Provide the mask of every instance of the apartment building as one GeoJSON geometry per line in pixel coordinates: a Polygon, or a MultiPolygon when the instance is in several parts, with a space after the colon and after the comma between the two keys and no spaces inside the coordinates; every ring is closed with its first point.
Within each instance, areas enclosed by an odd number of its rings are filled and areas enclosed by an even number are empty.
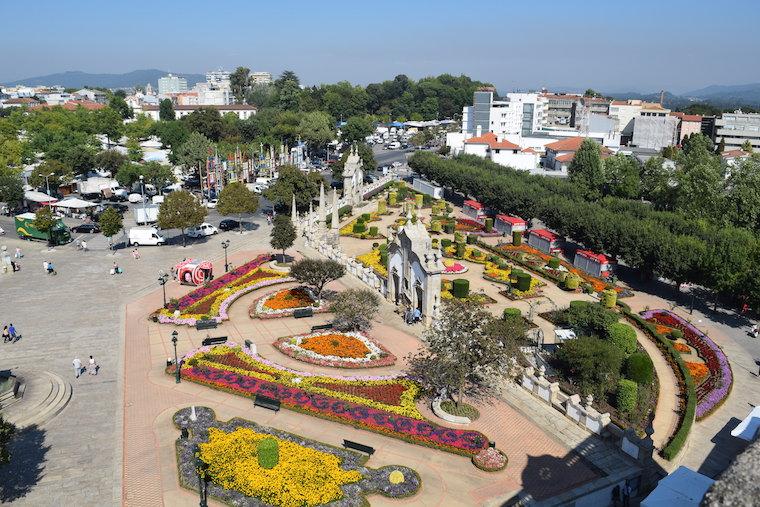
{"type": "Polygon", "coordinates": [[[659,104],[655,103],[643,103],[639,116],[634,119],[634,129],[632,142],[633,146],[640,148],[659,150],[665,147],[677,144],[677,128],[680,121],[678,117],[670,115],[670,111],[659,104]]]}
{"type": "Polygon", "coordinates": [[[165,96],[174,93],[179,93],[186,92],[188,88],[186,79],[172,74],[167,75],[158,79],[158,94],[161,96],[165,96]]]}
{"type": "Polygon", "coordinates": [[[716,119],[715,124],[716,131],[715,138],[716,142],[724,141],[725,145],[725,150],[728,151],[741,148],[746,141],[750,142],[754,150],[760,151],[760,114],[756,113],[743,113],[740,109],[732,113],[724,113],[721,118],[716,119]]]}
{"type": "Polygon", "coordinates": [[[544,120],[548,99],[539,93],[508,93],[504,100],[496,100],[494,88],[484,88],[474,93],[473,106],[464,106],[463,111],[463,132],[474,134],[479,127],[482,132],[492,132],[498,134],[529,136],[532,132],[541,130],[544,120]]]}
{"type": "MultiPolygon", "coordinates": [[[[257,110],[255,106],[240,104],[216,105],[201,105],[194,104],[190,105],[178,105],[174,106],[175,115],[177,119],[184,117],[199,109],[216,109],[222,116],[231,112],[238,116],[239,119],[243,120],[247,119],[256,114],[257,110]]],[[[155,105],[142,105],[142,112],[154,120],[158,122],[160,106],[155,105]]]]}
{"type": "Polygon", "coordinates": [[[671,112],[671,116],[677,117],[679,121],[677,125],[676,135],[677,143],[681,144],[684,138],[693,134],[700,133],[702,132],[702,116],[698,115],[691,115],[680,112],[671,112]]]}
{"type": "Polygon", "coordinates": [[[272,74],[268,72],[264,72],[258,71],[260,72],[250,72],[250,79],[252,84],[256,84],[267,85],[273,83],[272,74]]]}
{"type": "Polygon", "coordinates": [[[546,107],[546,113],[543,119],[543,127],[576,127],[576,118],[579,113],[582,106],[582,97],[578,95],[567,94],[563,93],[543,93],[542,96],[547,100],[546,107]]]}

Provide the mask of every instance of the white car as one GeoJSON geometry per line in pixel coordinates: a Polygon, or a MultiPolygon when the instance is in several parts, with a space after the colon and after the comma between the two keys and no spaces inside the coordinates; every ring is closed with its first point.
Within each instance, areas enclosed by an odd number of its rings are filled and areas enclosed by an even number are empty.
{"type": "Polygon", "coordinates": [[[188,229],[187,234],[188,237],[195,238],[210,236],[219,233],[218,229],[214,226],[208,223],[203,223],[198,226],[188,229]]]}
{"type": "Polygon", "coordinates": [[[217,205],[218,201],[218,199],[213,199],[206,201],[205,206],[210,209],[215,209],[217,205]]]}
{"type": "Polygon", "coordinates": [[[128,195],[128,201],[131,203],[139,203],[143,201],[143,198],[141,194],[135,193],[133,193],[128,195]]]}

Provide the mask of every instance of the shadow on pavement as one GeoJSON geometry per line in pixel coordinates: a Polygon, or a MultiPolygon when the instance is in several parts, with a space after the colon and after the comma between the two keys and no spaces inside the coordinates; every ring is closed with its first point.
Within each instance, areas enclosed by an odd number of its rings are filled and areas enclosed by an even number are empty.
{"type": "MultiPolygon", "coordinates": [[[[712,478],[715,478],[726,469],[736,456],[742,452],[747,446],[748,442],[742,439],[732,436],[731,431],[741,422],[737,417],[732,417],[711,440],[714,446],[701,465],[697,472],[712,478]]],[[[747,410],[749,413],[750,408],[748,405],[747,410]]]]}
{"type": "Polygon", "coordinates": [[[10,443],[11,462],[0,467],[0,503],[12,502],[26,496],[42,477],[45,466],[46,455],[51,446],[44,445],[46,431],[32,425],[18,431],[10,443]]]}

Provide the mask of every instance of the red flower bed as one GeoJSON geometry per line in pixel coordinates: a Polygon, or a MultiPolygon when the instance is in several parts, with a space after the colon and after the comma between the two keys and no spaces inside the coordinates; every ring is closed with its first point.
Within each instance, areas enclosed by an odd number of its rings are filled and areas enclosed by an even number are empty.
{"type": "Polygon", "coordinates": [[[382,386],[372,386],[348,385],[336,383],[316,383],[317,386],[336,391],[376,401],[388,405],[401,405],[401,395],[407,390],[403,385],[393,384],[382,386]]]}
{"type": "Polygon", "coordinates": [[[476,232],[474,231],[484,232],[484,225],[476,221],[471,219],[466,219],[460,218],[456,220],[456,224],[455,229],[462,232],[476,232]]]}
{"type": "Polygon", "coordinates": [[[195,366],[183,369],[184,376],[190,380],[213,387],[249,397],[261,395],[280,400],[282,406],[294,410],[405,440],[415,444],[424,445],[471,457],[488,446],[488,439],[480,432],[446,428],[427,421],[398,415],[363,405],[349,402],[327,396],[309,393],[302,389],[265,381],[212,367],[202,367],[195,366]]]}

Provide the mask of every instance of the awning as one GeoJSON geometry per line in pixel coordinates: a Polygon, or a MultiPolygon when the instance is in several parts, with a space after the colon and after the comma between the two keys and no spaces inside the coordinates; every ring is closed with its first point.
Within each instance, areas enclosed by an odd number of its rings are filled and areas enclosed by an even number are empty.
{"type": "Polygon", "coordinates": [[[53,206],[62,208],[77,209],[81,209],[96,206],[97,204],[74,197],[75,198],[69,198],[53,204],[53,206]]]}
{"type": "Polygon", "coordinates": [[[657,487],[639,504],[643,507],[698,507],[706,493],[713,484],[713,480],[684,466],[681,466],[672,473],[659,481],[657,487]]]}
{"type": "Polygon", "coordinates": [[[57,202],[57,199],[45,193],[37,191],[31,190],[24,192],[24,200],[30,201],[42,204],[49,204],[57,202]]]}

